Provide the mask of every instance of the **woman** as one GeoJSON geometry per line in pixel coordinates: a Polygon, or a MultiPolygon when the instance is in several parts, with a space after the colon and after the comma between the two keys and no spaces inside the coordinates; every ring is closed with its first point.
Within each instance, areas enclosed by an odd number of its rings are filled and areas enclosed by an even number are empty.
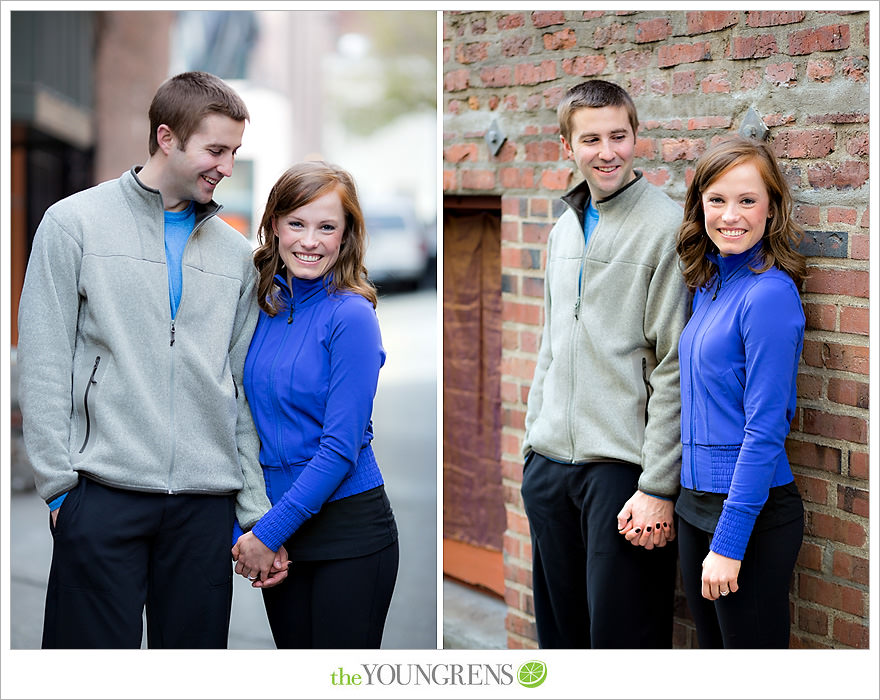
{"type": "Polygon", "coordinates": [[[269,552],[286,551],[290,559],[287,579],[274,587],[262,586],[264,603],[277,648],[379,648],[398,569],[397,528],[372,449],[371,413],[379,372],[385,358],[375,311],[377,297],[363,264],[367,236],[354,182],[349,173],[326,163],[310,162],[296,165],[283,174],[271,190],[260,226],[260,246],[255,252],[261,312],[245,364],[244,386],[261,442],[260,459],[272,508],[233,547],[237,573],[251,577],[269,552]]]}
{"type": "Polygon", "coordinates": [[[803,507],[784,448],[796,405],[796,376],[803,343],[804,319],[798,288],[805,275],[805,258],[793,249],[803,233],[791,218],[792,198],[772,152],[766,144],[738,137],[715,144],[700,158],[686,196],[685,214],[677,245],[687,285],[694,292],[693,313],[680,338],[682,463],[681,492],[676,507],[680,520],[679,545],[683,583],[701,648],[787,648],[789,641],[789,585],[803,536],[803,507]]]}

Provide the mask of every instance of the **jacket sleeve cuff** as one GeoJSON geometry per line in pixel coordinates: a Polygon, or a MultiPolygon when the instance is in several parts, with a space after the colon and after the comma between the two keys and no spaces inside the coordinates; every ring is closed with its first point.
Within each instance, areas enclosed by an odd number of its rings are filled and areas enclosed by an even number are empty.
{"type": "Polygon", "coordinates": [[[301,510],[286,499],[282,499],[264,516],[254,526],[251,530],[256,537],[275,553],[295,531],[310,517],[309,513],[301,510]]]}
{"type": "Polygon", "coordinates": [[[710,549],[720,555],[742,561],[757,515],[744,512],[730,507],[725,503],[714,533],[710,549]]]}

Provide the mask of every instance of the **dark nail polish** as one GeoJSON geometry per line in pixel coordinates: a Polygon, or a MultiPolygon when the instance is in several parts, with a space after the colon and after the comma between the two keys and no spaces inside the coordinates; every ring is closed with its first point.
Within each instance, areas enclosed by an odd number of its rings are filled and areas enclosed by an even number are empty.
{"type": "Polygon", "coordinates": [[[661,525],[659,522],[655,525],[656,529],[660,529],[661,525]]]}
{"type": "Polygon", "coordinates": [[[640,528],[636,528],[635,531],[636,533],[640,533],[641,531],[641,529],[640,528]]]}
{"type": "Polygon", "coordinates": [[[663,524],[664,529],[666,527],[668,527],[668,525],[665,521],[663,524]]]}
{"type": "Polygon", "coordinates": [[[647,528],[646,526],[646,532],[651,532],[651,528],[652,529],[649,525],[647,528]]]}

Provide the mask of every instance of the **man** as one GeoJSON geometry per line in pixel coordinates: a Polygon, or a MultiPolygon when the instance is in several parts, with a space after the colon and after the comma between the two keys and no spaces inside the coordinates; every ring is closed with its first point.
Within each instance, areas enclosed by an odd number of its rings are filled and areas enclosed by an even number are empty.
{"type": "MultiPolygon", "coordinates": [[[[150,108],[149,160],[119,177],[69,197],[49,207],[36,233],[21,297],[19,323],[20,396],[24,436],[39,493],[49,504],[54,547],[47,594],[42,644],[44,648],[140,648],[145,605],[150,648],[226,648],[232,596],[230,548],[234,517],[247,529],[270,507],[257,457],[259,444],[242,388],[243,363],[256,322],[255,273],[248,241],[220,219],[212,194],[222,178],[230,176],[249,113],[240,97],[223,81],[205,72],[178,74],[159,87],[150,108]]],[[[274,562],[261,561],[258,575],[265,584],[274,562]]]]}
{"type": "Polygon", "coordinates": [[[616,84],[594,79],[571,88],[558,107],[562,145],[585,179],[562,198],[569,205],[550,233],[547,249],[544,330],[526,415],[522,495],[532,534],[534,603],[539,644],[544,648],[659,648],[671,646],[675,564],[673,499],[678,489],[680,462],[680,409],[677,341],[687,317],[688,296],[678,264],[674,241],[683,216],[681,208],[633,168],[638,118],[631,97],[616,84]]]}

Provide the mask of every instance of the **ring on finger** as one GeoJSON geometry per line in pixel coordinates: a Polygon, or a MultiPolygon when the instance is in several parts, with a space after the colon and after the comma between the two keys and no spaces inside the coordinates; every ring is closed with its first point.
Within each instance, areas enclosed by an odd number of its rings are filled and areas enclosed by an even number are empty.
{"type": "Polygon", "coordinates": [[[722,596],[726,596],[728,595],[730,591],[729,590],[727,591],[721,591],[720,594],[722,596]]]}

